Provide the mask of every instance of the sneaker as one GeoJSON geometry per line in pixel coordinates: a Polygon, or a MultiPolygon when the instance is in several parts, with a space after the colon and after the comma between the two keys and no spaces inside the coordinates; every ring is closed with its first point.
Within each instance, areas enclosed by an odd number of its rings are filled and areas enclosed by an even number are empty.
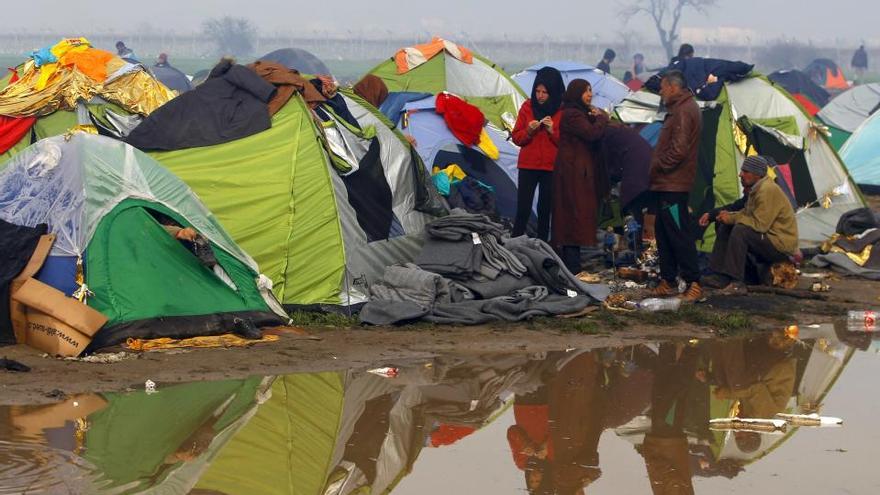
{"type": "Polygon", "coordinates": [[[748,292],[746,285],[740,281],[731,281],[731,283],[726,286],[718,291],[717,294],[722,295],[732,296],[737,295],[746,295],[748,292]]]}
{"type": "Polygon", "coordinates": [[[654,288],[650,292],[650,297],[656,297],[661,298],[678,296],[678,292],[677,288],[668,283],[666,280],[661,280],[661,282],[654,288]]]}
{"type": "Polygon", "coordinates": [[[730,284],[731,278],[725,275],[718,273],[714,273],[709,275],[703,276],[700,281],[701,285],[711,288],[716,289],[720,289],[725,287],[730,284]]]}
{"type": "Polygon", "coordinates": [[[686,290],[681,297],[683,303],[695,303],[703,298],[703,292],[701,287],[698,282],[693,282],[689,284],[686,290]]]}

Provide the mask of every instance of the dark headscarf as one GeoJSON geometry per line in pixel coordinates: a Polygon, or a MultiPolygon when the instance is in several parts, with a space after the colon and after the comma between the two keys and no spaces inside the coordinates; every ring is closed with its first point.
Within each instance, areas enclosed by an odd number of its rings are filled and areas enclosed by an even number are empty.
{"type": "Polygon", "coordinates": [[[353,91],[359,96],[376,108],[380,107],[387,97],[389,92],[387,86],[382,79],[369,73],[353,86],[353,91]]]}
{"type": "Polygon", "coordinates": [[[572,108],[581,110],[585,112],[589,112],[590,108],[582,102],[582,94],[589,88],[591,88],[591,84],[587,81],[583,79],[573,79],[569,84],[563,96],[563,108],[572,108]]]}
{"type": "Polygon", "coordinates": [[[535,120],[540,120],[548,116],[553,116],[559,109],[562,103],[562,96],[565,90],[564,82],[561,74],[556,68],[545,66],[537,71],[531,92],[531,107],[535,120]],[[536,88],[539,84],[545,87],[549,95],[548,99],[542,104],[537,101],[535,92],[536,88]]]}

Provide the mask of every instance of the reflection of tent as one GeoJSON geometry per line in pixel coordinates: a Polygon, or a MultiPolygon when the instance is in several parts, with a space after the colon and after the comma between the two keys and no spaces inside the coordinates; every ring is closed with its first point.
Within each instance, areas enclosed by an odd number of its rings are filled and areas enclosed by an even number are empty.
{"type": "MultiPolygon", "coordinates": [[[[461,97],[481,110],[489,121],[501,128],[503,127],[502,114],[509,112],[514,120],[521,105],[526,99],[525,95],[503,70],[492,62],[474,53],[470,64],[452,55],[448,49],[442,49],[421,64],[405,72],[400,72],[394,57],[382,63],[369,72],[379,77],[385,82],[390,92],[418,92],[435,94],[446,91],[461,97]]],[[[398,54],[409,54],[418,50],[419,46],[402,49],[398,54]]],[[[429,46],[439,42],[437,38],[429,46]]]]}
{"type": "Polygon", "coordinates": [[[839,94],[820,110],[818,114],[823,123],[830,127],[831,134],[830,140],[838,151],[852,133],[871,115],[880,110],[880,82],[855,86],[839,94]]]}
{"type": "Polygon", "coordinates": [[[363,129],[375,129],[375,140],[354,136],[340,123],[319,131],[304,100],[296,94],[272,119],[272,127],[266,131],[234,141],[212,146],[151,154],[191,186],[238,243],[255,258],[264,273],[272,279],[275,293],[284,305],[330,304],[347,306],[363,301],[365,285],[382,274],[385,266],[411,260],[419,249],[421,231],[430,217],[416,210],[427,193],[422,167],[403,138],[396,134],[370,105],[351,95],[345,97],[348,106],[363,129]],[[348,144],[335,139],[344,134],[354,147],[368,149],[360,160],[348,166],[360,167],[357,172],[336,169],[339,161],[330,159],[324,143],[338,146],[333,150],[352,151],[348,144]]]}
{"type": "Polygon", "coordinates": [[[809,64],[803,71],[817,84],[829,90],[845,90],[850,87],[841,68],[833,61],[829,59],[816,59],[809,64]]]}
{"type": "Polygon", "coordinates": [[[94,338],[93,347],[115,344],[129,337],[188,336],[228,332],[234,315],[275,322],[257,287],[257,265],[234,243],[213,216],[186,185],[146,155],[121,142],[80,132],[68,137],[46,138],[17,155],[0,170],[0,219],[31,227],[44,222],[57,237],[49,259],[37,278],[69,294],[80,288],[77,265],[81,260],[85,283],[92,294],[87,303],[110,319],[94,338]],[[208,241],[218,264],[211,269],[165,230],[157,219],[166,216],[180,226],[192,226],[208,241]]]}
{"type": "Polygon", "coordinates": [[[768,77],[770,81],[781,86],[793,96],[807,111],[812,117],[828,103],[830,96],[827,91],[815,83],[806,75],[802,72],[797,70],[782,70],[771,73],[768,77]]]}
{"type": "Polygon", "coordinates": [[[296,48],[283,48],[271,52],[260,57],[256,60],[262,60],[276,62],[289,68],[294,69],[303,74],[331,74],[326,65],[315,55],[305,50],[296,48]]]}
{"type": "Polygon", "coordinates": [[[397,120],[402,131],[416,139],[418,152],[429,169],[436,167],[444,168],[451,164],[457,164],[470,176],[494,188],[496,204],[500,215],[510,219],[515,218],[516,202],[517,166],[519,148],[507,140],[507,134],[491,125],[485,126],[486,132],[499,151],[499,159],[493,160],[487,156],[477,146],[467,147],[452,134],[442,116],[436,113],[434,96],[404,104],[401,114],[397,120]]]}
{"type": "MultiPolygon", "coordinates": [[[[691,197],[691,205],[697,215],[714,207],[731,203],[740,197],[739,168],[746,152],[770,155],[783,167],[783,174],[789,183],[799,207],[797,215],[801,246],[820,243],[833,233],[838,219],[845,212],[864,205],[863,200],[842,162],[809,116],[787,94],[762,77],[750,77],[739,82],[727,84],[715,101],[703,103],[703,129],[697,179],[691,197]]],[[[654,121],[663,117],[659,112],[659,96],[643,91],[625,100],[615,110],[623,122],[649,124],[643,131],[643,136],[653,133],[655,142],[660,123],[654,121]]],[[[715,232],[710,228],[700,249],[711,250],[715,232]]]]}
{"type": "Polygon", "coordinates": [[[593,105],[600,108],[609,109],[623,100],[630,92],[629,88],[611,75],[593,67],[575,62],[560,61],[535,64],[512,76],[514,80],[526,94],[530,94],[538,70],[545,66],[549,66],[559,70],[567,87],[569,82],[574,79],[584,79],[591,83],[593,91],[593,105]]]}
{"type": "Polygon", "coordinates": [[[880,110],[860,125],[840,150],[840,154],[854,180],[868,192],[874,194],[880,193],[880,110]]]}
{"type": "Polygon", "coordinates": [[[152,65],[149,70],[154,76],[157,79],[170,89],[182,93],[192,89],[192,84],[186,74],[174,67],[168,64],[158,65],[152,65]]]}

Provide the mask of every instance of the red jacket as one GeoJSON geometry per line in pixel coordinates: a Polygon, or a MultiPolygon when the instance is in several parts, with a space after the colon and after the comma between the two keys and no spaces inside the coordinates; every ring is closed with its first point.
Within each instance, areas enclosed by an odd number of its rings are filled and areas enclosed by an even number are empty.
{"type": "Polygon", "coordinates": [[[515,144],[521,147],[518,162],[518,168],[525,169],[553,171],[556,159],[558,146],[561,115],[561,111],[557,111],[552,117],[553,123],[553,134],[547,132],[545,127],[541,126],[534,134],[530,135],[528,129],[528,125],[534,118],[530,100],[526,100],[519,112],[517,120],[512,133],[512,139],[515,144]]]}

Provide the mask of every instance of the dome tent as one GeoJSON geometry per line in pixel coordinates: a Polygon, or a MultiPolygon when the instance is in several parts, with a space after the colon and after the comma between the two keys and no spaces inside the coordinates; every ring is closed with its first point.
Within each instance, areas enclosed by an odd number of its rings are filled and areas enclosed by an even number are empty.
{"type": "Polygon", "coordinates": [[[880,82],[855,86],[837,95],[825,106],[819,111],[818,116],[825,125],[829,126],[831,133],[831,143],[839,150],[856,129],[873,114],[880,110],[880,82]]]}
{"type": "Polygon", "coordinates": [[[326,65],[315,55],[305,50],[296,48],[283,48],[268,53],[257,59],[267,61],[276,62],[288,68],[296,70],[303,74],[331,74],[326,65]]]}
{"type": "Polygon", "coordinates": [[[575,62],[565,61],[553,61],[544,63],[535,64],[512,76],[513,79],[526,94],[530,94],[537,71],[546,66],[555,68],[561,72],[566,88],[571,80],[580,78],[586,80],[591,84],[593,92],[593,105],[600,108],[609,109],[620,102],[631,92],[627,86],[611,75],[591,66],[575,62]]]}
{"type": "Polygon", "coordinates": [[[235,318],[251,318],[255,324],[281,324],[282,320],[273,314],[258,285],[257,264],[237,246],[191,190],[186,185],[146,155],[121,142],[109,138],[78,132],[39,141],[0,167],[0,219],[29,227],[45,222],[57,238],[45,266],[36,277],[69,295],[81,287],[77,280],[77,265],[81,265],[82,280],[91,294],[85,302],[109,319],[91,343],[93,349],[124,342],[127,338],[185,337],[229,332],[235,318]],[[159,224],[164,217],[181,226],[191,226],[205,238],[216,261],[210,268],[159,224]]]}
{"type": "Polygon", "coordinates": [[[871,194],[880,193],[880,112],[875,112],[871,117],[861,124],[843,146],[840,151],[840,155],[853,178],[865,191],[871,194]]]}

